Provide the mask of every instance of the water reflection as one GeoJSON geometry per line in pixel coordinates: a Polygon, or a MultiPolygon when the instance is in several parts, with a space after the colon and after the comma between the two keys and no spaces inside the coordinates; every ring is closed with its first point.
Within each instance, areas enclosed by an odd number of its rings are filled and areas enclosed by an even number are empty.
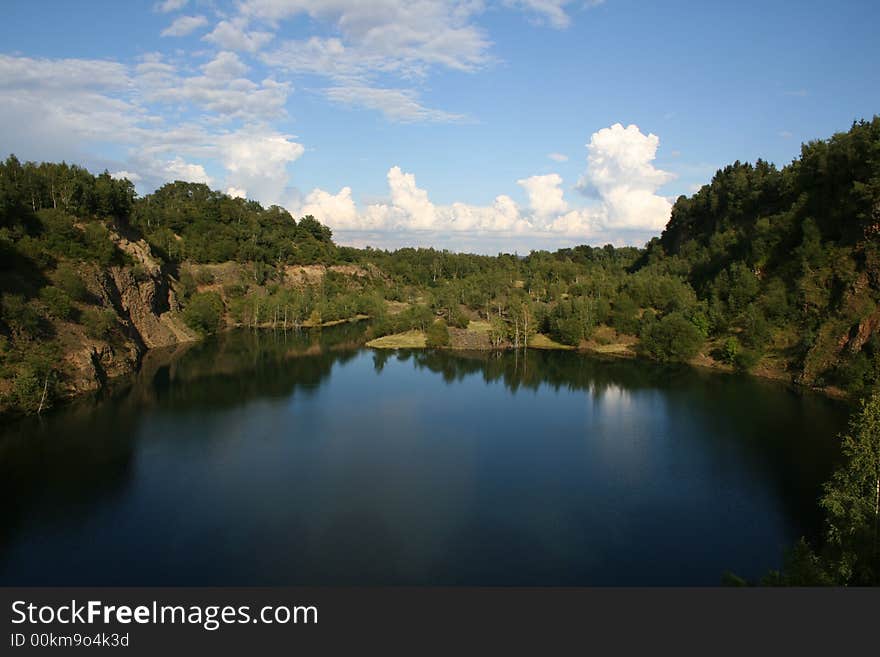
{"type": "Polygon", "coordinates": [[[41,418],[9,423],[0,432],[0,583],[19,584],[652,584],[715,584],[724,568],[754,575],[776,565],[783,545],[817,528],[816,496],[836,457],[835,434],[843,427],[847,408],[830,400],[755,379],[633,361],[603,360],[566,352],[469,353],[363,350],[363,325],[310,332],[233,332],[211,341],[150,353],[134,379],[41,418]]]}

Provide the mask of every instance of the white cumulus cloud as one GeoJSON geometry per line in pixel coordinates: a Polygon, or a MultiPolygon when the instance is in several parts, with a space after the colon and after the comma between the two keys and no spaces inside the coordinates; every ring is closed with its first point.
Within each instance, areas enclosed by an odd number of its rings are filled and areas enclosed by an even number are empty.
{"type": "Polygon", "coordinates": [[[432,202],[427,191],[417,185],[415,176],[394,165],[387,173],[388,201],[359,207],[354,200],[351,187],[343,187],[337,195],[317,188],[307,196],[298,213],[313,215],[333,228],[343,241],[350,240],[359,244],[376,243],[447,243],[454,234],[460,244],[476,238],[486,248],[491,244],[536,246],[588,241],[592,243],[639,244],[657,234],[669,219],[672,204],[656,191],[674,176],[653,166],[659,139],[653,134],[645,135],[636,127],[617,124],[593,133],[588,146],[587,167],[578,185],[595,199],[586,207],[572,208],[566,199],[562,176],[555,173],[531,176],[517,181],[528,197],[527,207],[521,208],[507,195],[498,195],[492,205],[480,206],[457,202],[447,205],[437,205],[432,202]]]}
{"type": "Polygon", "coordinates": [[[217,155],[227,172],[227,182],[230,186],[247,189],[253,197],[267,204],[281,204],[288,181],[288,166],[301,157],[306,149],[290,135],[279,133],[267,128],[258,126],[249,126],[237,131],[218,136],[216,148],[217,155]]]}
{"type": "Polygon", "coordinates": [[[536,216],[543,218],[564,213],[568,208],[568,203],[563,199],[564,193],[561,187],[562,179],[558,174],[553,173],[545,175],[538,175],[516,181],[527,193],[529,200],[529,206],[536,216]]]}
{"type": "Polygon", "coordinates": [[[199,183],[212,184],[213,180],[207,173],[202,164],[189,163],[185,161],[180,157],[177,157],[164,163],[164,171],[170,180],[176,180],[199,183]]]}
{"type": "Polygon", "coordinates": [[[594,133],[588,145],[587,169],[578,181],[578,188],[587,195],[601,200],[604,213],[602,221],[607,227],[620,229],[661,230],[669,219],[671,208],[669,201],[656,193],[659,188],[674,179],[675,175],[654,167],[653,163],[659,143],[659,138],[653,134],[644,135],[636,125],[623,126],[618,123],[594,133]]]}
{"type": "Polygon", "coordinates": [[[203,37],[203,39],[227,50],[251,52],[256,52],[271,41],[275,37],[272,32],[248,29],[246,19],[237,18],[232,20],[222,20],[215,26],[214,30],[203,37]]]}

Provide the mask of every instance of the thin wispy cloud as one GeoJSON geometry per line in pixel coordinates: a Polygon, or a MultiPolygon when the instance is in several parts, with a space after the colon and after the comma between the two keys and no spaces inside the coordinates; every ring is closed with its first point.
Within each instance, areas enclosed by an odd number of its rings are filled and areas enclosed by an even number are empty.
{"type": "Polygon", "coordinates": [[[182,16],[176,19],[165,29],[161,32],[161,36],[166,37],[181,37],[186,36],[198,29],[208,24],[208,20],[205,16],[199,15],[197,16],[182,16]]]}

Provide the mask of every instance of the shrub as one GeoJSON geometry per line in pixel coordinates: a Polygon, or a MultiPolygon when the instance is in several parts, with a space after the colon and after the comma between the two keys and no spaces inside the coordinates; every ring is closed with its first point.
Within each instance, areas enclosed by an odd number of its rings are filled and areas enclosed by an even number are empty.
{"type": "Polygon", "coordinates": [[[131,273],[135,281],[139,283],[149,280],[150,276],[146,269],[142,263],[136,263],[132,268],[131,273]]]}
{"type": "Polygon", "coordinates": [[[197,283],[191,271],[185,268],[180,275],[180,283],[182,290],[182,295],[184,298],[188,298],[196,292],[197,288],[197,283]]]}
{"type": "Polygon", "coordinates": [[[584,336],[584,328],[582,323],[578,317],[574,316],[557,318],[554,323],[553,337],[563,344],[577,347],[584,336]]]}
{"type": "Polygon", "coordinates": [[[70,318],[73,308],[70,298],[64,291],[57,287],[53,286],[50,286],[40,289],[40,297],[46,307],[48,314],[52,317],[63,320],[70,318]]]}
{"type": "Polygon", "coordinates": [[[641,340],[642,348],[655,358],[662,361],[686,361],[696,356],[702,345],[703,339],[698,328],[680,313],[674,312],[665,316],[660,320],[646,325],[641,340]]]}
{"type": "Polygon", "coordinates": [[[53,378],[50,373],[41,372],[26,364],[16,374],[13,380],[13,385],[11,393],[12,400],[15,406],[25,412],[31,413],[50,408],[54,394],[53,378]]]}
{"type": "Polygon", "coordinates": [[[109,309],[96,309],[92,308],[85,311],[82,316],[82,324],[86,329],[87,335],[95,339],[106,339],[110,337],[111,332],[117,325],[117,318],[115,312],[109,309]]]}
{"type": "Polygon", "coordinates": [[[734,360],[734,364],[737,369],[744,371],[749,371],[757,365],[761,357],[760,350],[743,348],[737,353],[734,360]]]}
{"type": "Polygon", "coordinates": [[[55,279],[58,286],[63,291],[74,301],[84,301],[88,295],[87,289],[82,279],[73,266],[65,263],[59,265],[55,273],[55,279]]]}
{"type": "Polygon", "coordinates": [[[426,346],[435,348],[448,346],[450,341],[449,331],[445,321],[441,319],[431,324],[428,328],[426,334],[426,346]]]}
{"type": "Polygon", "coordinates": [[[205,334],[215,333],[220,327],[221,321],[223,319],[224,307],[221,297],[215,292],[195,293],[189,300],[183,312],[183,318],[189,327],[200,333],[205,334]]]}
{"type": "Polygon", "coordinates": [[[36,309],[30,304],[20,295],[4,295],[2,298],[2,312],[0,316],[10,329],[19,334],[33,336],[37,333],[40,325],[40,317],[36,309]]]}
{"type": "Polygon", "coordinates": [[[84,234],[86,246],[89,256],[100,264],[105,266],[109,266],[119,259],[121,252],[118,252],[116,246],[111,240],[107,228],[97,222],[93,222],[86,225],[84,234]]]}
{"type": "Polygon", "coordinates": [[[470,321],[466,314],[461,311],[462,310],[456,308],[452,310],[450,318],[450,324],[456,328],[465,329],[469,326],[470,321]]]}
{"type": "Polygon", "coordinates": [[[730,365],[734,365],[741,349],[738,339],[735,337],[729,337],[724,343],[721,350],[721,359],[726,363],[730,365]]]}
{"type": "Polygon", "coordinates": [[[210,271],[206,269],[198,269],[195,274],[195,278],[196,282],[200,285],[209,285],[215,283],[215,278],[214,274],[210,271]]]}
{"type": "Polygon", "coordinates": [[[223,289],[224,295],[228,298],[240,298],[244,296],[247,292],[247,288],[244,284],[238,283],[234,283],[225,285],[223,289]]]}

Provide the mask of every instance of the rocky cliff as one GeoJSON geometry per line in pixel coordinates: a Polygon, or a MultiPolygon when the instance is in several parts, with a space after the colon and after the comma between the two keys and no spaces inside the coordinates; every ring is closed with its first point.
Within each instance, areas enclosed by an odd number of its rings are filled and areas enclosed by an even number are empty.
{"type": "Polygon", "coordinates": [[[177,314],[179,306],[172,276],[153,256],[145,240],[131,240],[112,232],[111,237],[119,249],[129,256],[133,264],[103,268],[96,266],[84,266],[80,273],[94,303],[114,315],[119,329],[108,336],[96,338],[81,325],[68,322],[56,327],[56,333],[62,340],[64,359],[57,394],[63,398],[98,389],[111,379],[136,372],[147,350],[196,340],[199,336],[186,326],[177,314]]]}

